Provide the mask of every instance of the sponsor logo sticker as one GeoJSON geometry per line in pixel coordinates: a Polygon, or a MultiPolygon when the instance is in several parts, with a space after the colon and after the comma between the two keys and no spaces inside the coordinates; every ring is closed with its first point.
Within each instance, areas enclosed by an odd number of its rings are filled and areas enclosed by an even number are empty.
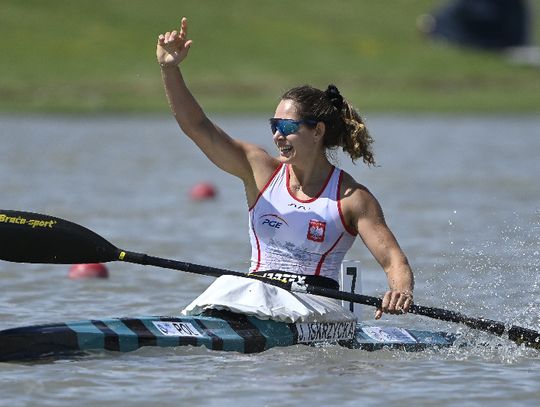
{"type": "Polygon", "coordinates": [[[325,234],[326,222],[318,220],[313,220],[313,219],[309,221],[309,223],[307,237],[310,240],[317,242],[323,242],[325,237],[325,234]]]}
{"type": "Polygon", "coordinates": [[[276,229],[280,229],[283,225],[289,226],[285,219],[277,215],[273,214],[264,214],[259,217],[260,221],[262,218],[261,225],[276,229]]]}
{"type": "Polygon", "coordinates": [[[191,323],[187,322],[181,322],[159,321],[152,321],[153,325],[165,336],[186,337],[203,337],[204,335],[199,332],[191,323]]]}
{"type": "Polygon", "coordinates": [[[303,205],[297,204],[293,202],[288,204],[288,207],[293,207],[297,209],[300,209],[306,211],[310,209],[310,208],[303,205]]]}
{"type": "Polygon", "coordinates": [[[352,339],[355,333],[356,321],[352,320],[353,321],[346,321],[322,323],[315,322],[311,323],[296,323],[296,326],[298,334],[298,343],[322,342],[352,339]]]}
{"type": "Polygon", "coordinates": [[[266,272],[262,274],[252,274],[255,276],[259,275],[264,278],[274,280],[278,280],[284,283],[296,283],[302,285],[306,284],[306,275],[300,275],[292,274],[281,272],[266,272]]]}
{"type": "Polygon", "coordinates": [[[3,213],[0,213],[0,223],[9,223],[22,225],[26,225],[32,228],[40,227],[41,228],[53,228],[57,221],[52,219],[48,220],[38,219],[27,219],[20,216],[16,217],[10,217],[3,213]]]}
{"type": "Polygon", "coordinates": [[[378,327],[373,326],[369,327],[362,327],[362,331],[368,335],[372,339],[378,342],[389,343],[417,343],[416,339],[403,328],[391,327],[378,327]]]}

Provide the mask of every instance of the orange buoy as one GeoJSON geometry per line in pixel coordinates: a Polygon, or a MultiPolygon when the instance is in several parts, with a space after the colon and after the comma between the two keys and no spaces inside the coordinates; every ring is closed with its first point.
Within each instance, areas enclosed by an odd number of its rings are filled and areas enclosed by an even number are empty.
{"type": "Polygon", "coordinates": [[[90,263],[86,264],[75,264],[70,267],[68,275],[69,279],[77,279],[100,278],[108,278],[109,274],[108,270],[106,266],[100,263],[90,263]]]}
{"type": "Polygon", "coordinates": [[[194,185],[190,190],[190,198],[193,200],[198,201],[214,199],[217,194],[216,188],[210,183],[206,182],[202,182],[194,185]]]}

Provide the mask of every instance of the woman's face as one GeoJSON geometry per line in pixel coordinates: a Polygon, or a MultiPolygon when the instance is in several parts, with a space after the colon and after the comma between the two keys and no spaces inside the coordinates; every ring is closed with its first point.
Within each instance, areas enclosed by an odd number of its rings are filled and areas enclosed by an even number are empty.
{"type": "MultiPolygon", "coordinates": [[[[308,159],[322,147],[316,144],[322,144],[322,137],[320,137],[319,125],[315,126],[300,124],[297,131],[287,135],[282,134],[277,128],[273,135],[273,139],[278,149],[280,161],[293,164],[308,159]]],[[[275,113],[274,118],[295,120],[296,121],[304,119],[298,115],[295,103],[292,100],[286,99],[280,102],[277,107],[275,113]]]]}

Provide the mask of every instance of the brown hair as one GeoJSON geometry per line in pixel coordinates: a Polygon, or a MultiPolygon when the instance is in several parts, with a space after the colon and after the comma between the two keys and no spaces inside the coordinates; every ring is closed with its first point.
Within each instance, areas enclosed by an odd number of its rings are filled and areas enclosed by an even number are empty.
{"type": "Polygon", "coordinates": [[[324,146],[328,149],[334,149],[341,147],[351,158],[353,162],[358,158],[362,158],[363,162],[369,165],[375,165],[374,155],[371,146],[374,141],[370,135],[364,122],[357,110],[346,100],[342,97],[336,86],[330,84],[325,91],[307,85],[293,88],[283,94],[280,100],[292,100],[296,105],[299,114],[302,119],[309,119],[325,123],[326,131],[324,137],[324,146]]]}

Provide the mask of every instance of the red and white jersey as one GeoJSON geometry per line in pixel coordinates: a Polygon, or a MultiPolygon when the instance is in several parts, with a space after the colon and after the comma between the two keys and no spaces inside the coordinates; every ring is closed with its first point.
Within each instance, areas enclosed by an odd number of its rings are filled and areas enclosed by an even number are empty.
{"type": "Polygon", "coordinates": [[[339,193],[343,171],[334,167],[330,173],[322,189],[316,197],[308,200],[301,200],[293,196],[289,187],[290,174],[289,165],[281,164],[276,170],[249,211],[250,238],[252,249],[250,272],[277,270],[299,274],[324,276],[339,281],[339,273],[341,262],[354,241],[355,233],[346,227],[340,205],[339,193]]]}

